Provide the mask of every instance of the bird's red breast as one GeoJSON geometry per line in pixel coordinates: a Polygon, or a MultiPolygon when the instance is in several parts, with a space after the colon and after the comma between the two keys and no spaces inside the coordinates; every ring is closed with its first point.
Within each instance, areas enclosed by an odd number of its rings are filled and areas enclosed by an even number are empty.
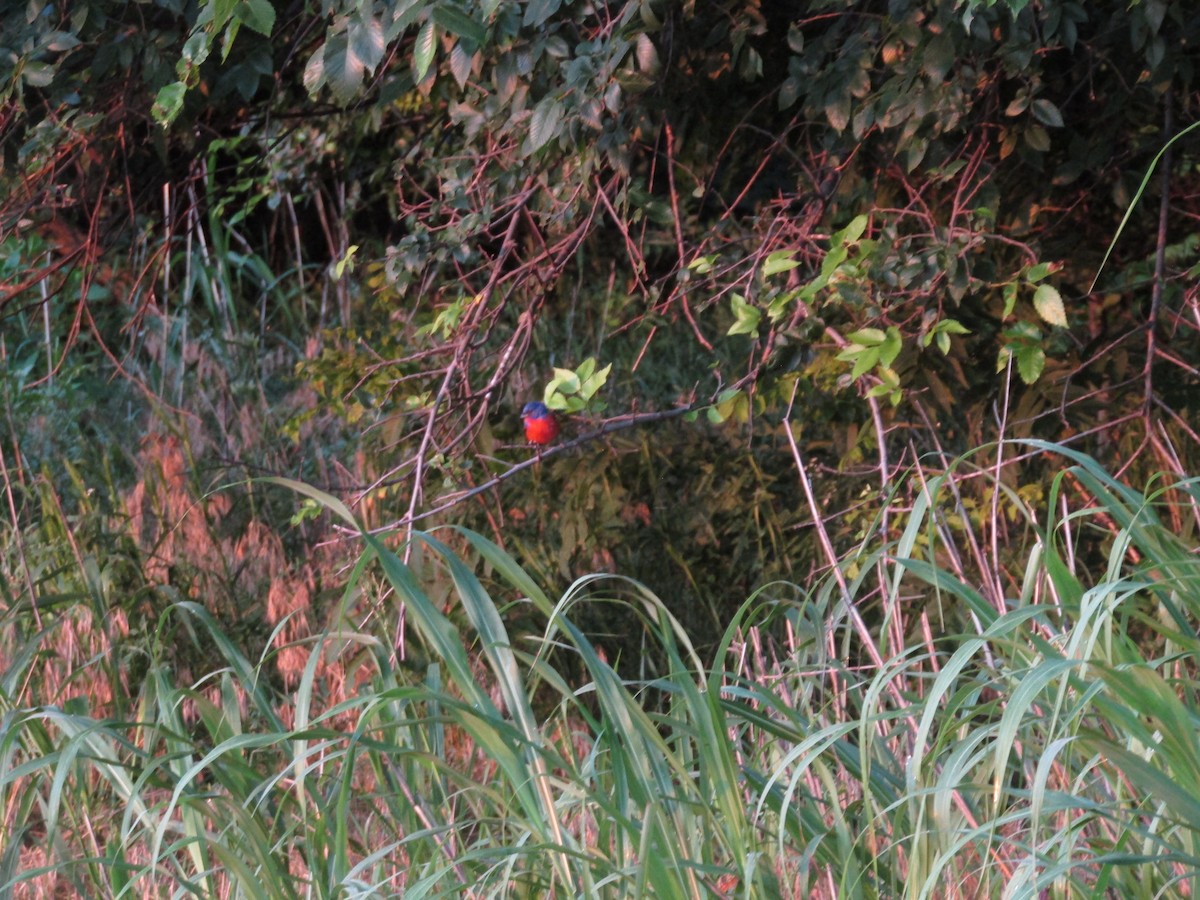
{"type": "Polygon", "coordinates": [[[522,411],[522,415],[526,439],[530,442],[539,445],[546,445],[553,441],[559,433],[559,425],[556,417],[543,403],[535,401],[526,404],[522,411]]]}

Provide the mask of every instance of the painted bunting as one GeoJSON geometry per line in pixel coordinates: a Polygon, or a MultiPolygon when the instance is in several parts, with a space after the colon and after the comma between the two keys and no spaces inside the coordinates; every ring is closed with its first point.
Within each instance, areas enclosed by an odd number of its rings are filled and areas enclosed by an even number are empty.
{"type": "Polygon", "coordinates": [[[526,439],[530,442],[537,445],[545,445],[551,443],[559,433],[559,427],[557,419],[552,411],[543,403],[539,401],[528,402],[523,408],[522,415],[526,439]]]}

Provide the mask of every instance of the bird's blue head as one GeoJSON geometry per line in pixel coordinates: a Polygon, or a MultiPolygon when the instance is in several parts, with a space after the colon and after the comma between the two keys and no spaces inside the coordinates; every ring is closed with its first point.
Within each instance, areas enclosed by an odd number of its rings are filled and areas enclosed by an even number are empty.
{"type": "Polygon", "coordinates": [[[548,417],[551,413],[547,406],[543,402],[537,401],[526,403],[522,410],[522,418],[540,419],[548,417]]]}

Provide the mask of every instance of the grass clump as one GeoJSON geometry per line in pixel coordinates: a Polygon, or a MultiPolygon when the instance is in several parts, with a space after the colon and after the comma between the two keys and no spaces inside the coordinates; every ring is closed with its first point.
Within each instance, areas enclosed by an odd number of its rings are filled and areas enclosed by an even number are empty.
{"type": "MultiPolygon", "coordinates": [[[[1200,496],[1192,480],[1132,492],[1085,457],[1038,446],[1072,458],[1051,489],[1047,513],[1027,509],[1030,541],[1026,571],[988,574],[1017,588],[998,605],[954,571],[955,471],[925,481],[892,544],[876,533],[812,590],[769,584],[741,607],[712,658],[701,659],[666,606],[638,583],[610,575],[581,578],[555,599],[495,543],[464,529],[417,534],[405,556],[385,538],[360,532],[362,553],[330,609],[278,600],[261,654],[251,657],[202,600],[180,596],[162,609],[148,645],[131,639],[99,583],[87,623],[76,605],[9,604],[0,695],[0,891],[9,896],[541,896],[1028,897],[1159,896],[1193,891],[1200,860],[1200,744],[1196,740],[1200,598],[1192,549],[1172,525],[1200,496]],[[575,624],[579,610],[607,602],[631,609],[654,651],[636,679],[575,624]],[[188,643],[208,648],[210,665],[185,678],[177,662],[188,643]],[[541,620],[537,634],[515,635],[509,622],[541,620]],[[400,658],[396,628],[401,608],[408,628],[400,658]]],[[[292,483],[351,528],[355,521],[339,500],[292,483]]],[[[85,583],[88,565],[58,573],[85,583]]]]}

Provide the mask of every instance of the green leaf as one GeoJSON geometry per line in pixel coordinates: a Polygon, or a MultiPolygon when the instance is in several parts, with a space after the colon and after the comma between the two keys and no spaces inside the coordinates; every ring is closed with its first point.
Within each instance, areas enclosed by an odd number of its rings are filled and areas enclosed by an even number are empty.
{"type": "Polygon", "coordinates": [[[868,347],[859,345],[849,347],[841,351],[836,358],[840,361],[853,363],[851,374],[852,379],[858,378],[873,368],[879,362],[880,352],[879,348],[874,346],[868,347]]]}
{"type": "Polygon", "coordinates": [[[325,46],[325,81],[336,97],[343,103],[349,103],[359,91],[365,74],[362,60],[350,50],[348,33],[332,36],[325,46]]]}
{"type": "Polygon", "coordinates": [[[1005,110],[1005,115],[1009,117],[1015,117],[1021,115],[1029,106],[1029,98],[1025,93],[1021,93],[1009,103],[1005,110]]]}
{"type": "Polygon", "coordinates": [[[884,343],[887,338],[886,334],[883,330],[875,328],[864,328],[855,331],[847,335],[847,339],[853,343],[865,346],[878,346],[884,343]]]}
{"type": "Polygon", "coordinates": [[[842,229],[831,236],[831,245],[842,246],[857,242],[865,232],[868,222],[868,215],[861,214],[856,217],[842,229]]]}
{"type": "Polygon", "coordinates": [[[915,137],[910,141],[905,153],[905,171],[911,173],[920,165],[928,150],[929,145],[928,141],[915,137]]]}
{"type": "Polygon", "coordinates": [[[358,245],[350,245],[343,256],[334,264],[334,281],[341,280],[348,268],[353,268],[353,259],[359,247],[358,245]]]}
{"type": "Polygon", "coordinates": [[[891,326],[887,329],[885,339],[879,347],[879,358],[881,363],[885,368],[891,366],[899,354],[902,348],[902,339],[899,331],[895,326],[891,326]]]}
{"type": "Polygon", "coordinates": [[[317,48],[309,59],[305,67],[302,78],[304,86],[310,95],[315,95],[324,84],[324,45],[317,48]]]}
{"type": "Polygon", "coordinates": [[[457,7],[443,2],[433,5],[432,20],[443,29],[470,41],[479,47],[486,41],[486,30],[483,26],[457,7]]]}
{"type": "Polygon", "coordinates": [[[451,73],[461,90],[465,88],[472,72],[473,64],[473,57],[467,53],[462,42],[456,42],[450,52],[449,63],[451,73]]]}
{"type": "Polygon", "coordinates": [[[799,55],[803,53],[804,49],[804,37],[803,30],[794,22],[789,25],[787,36],[787,42],[789,50],[794,54],[799,55]]]}
{"type": "Polygon", "coordinates": [[[355,71],[367,75],[374,72],[382,60],[386,49],[382,23],[373,17],[365,19],[359,16],[352,16],[347,23],[347,40],[348,54],[353,57],[355,71]]]}
{"type": "MultiPolygon", "coordinates": [[[[582,398],[590,401],[606,382],[612,368],[611,362],[598,372],[582,375],[582,365],[580,371],[582,378],[579,392],[582,398]]],[[[589,358],[588,362],[594,363],[593,359],[589,358]]]]}
{"type": "Polygon", "coordinates": [[[552,388],[560,392],[568,394],[573,394],[578,392],[580,387],[580,382],[579,378],[575,372],[569,369],[557,368],[554,368],[554,377],[548,387],[548,391],[552,388]]]}
{"type": "Polygon", "coordinates": [[[46,48],[53,52],[64,52],[73,49],[82,43],[75,35],[69,32],[58,31],[52,33],[49,37],[46,44],[46,48]]]}
{"type": "Polygon", "coordinates": [[[936,82],[943,82],[954,62],[955,56],[955,49],[953,41],[947,33],[943,31],[931,38],[926,48],[923,60],[923,68],[932,80],[936,82]]]}
{"type": "Polygon", "coordinates": [[[789,76],[783,82],[780,88],[777,100],[778,109],[782,111],[791,107],[799,98],[801,91],[801,82],[794,76],[789,76]]]}
{"type": "Polygon", "coordinates": [[[233,16],[236,5],[236,0],[210,0],[212,1],[201,5],[199,14],[196,21],[197,26],[205,26],[212,34],[224,28],[233,16]]]}
{"type": "Polygon", "coordinates": [[[1037,120],[1046,126],[1060,128],[1064,126],[1064,121],[1061,112],[1054,103],[1046,99],[1038,99],[1032,103],[1032,113],[1037,120]]]}
{"type": "Polygon", "coordinates": [[[211,41],[206,33],[201,31],[192,33],[183,46],[180,59],[175,68],[181,80],[187,81],[188,73],[196,73],[199,66],[206,61],[211,51],[211,41]]]}
{"type": "Polygon", "coordinates": [[[858,354],[853,366],[851,374],[851,379],[856,379],[864,374],[873,368],[878,364],[880,353],[878,348],[873,347],[869,348],[865,348],[858,354]]]}
{"type": "Polygon", "coordinates": [[[1026,144],[1032,149],[1039,152],[1048,152],[1051,147],[1051,143],[1049,135],[1045,128],[1039,125],[1033,125],[1026,129],[1024,133],[1024,139],[1026,144]]]}
{"type": "Polygon", "coordinates": [[[530,128],[528,142],[528,152],[532,153],[540,149],[556,136],[561,124],[563,112],[563,104],[554,95],[549,95],[541,100],[534,109],[530,122],[530,128]]]}
{"type": "Polygon", "coordinates": [[[950,334],[960,335],[969,334],[970,330],[954,319],[947,318],[937,322],[926,335],[922,346],[928,346],[931,340],[935,339],[938,347],[945,356],[949,353],[951,346],[950,334]]]}
{"type": "Polygon", "coordinates": [[[231,19],[222,36],[221,48],[222,46],[221,61],[226,62],[242,23],[241,19],[236,17],[231,19]]]}
{"type": "Polygon", "coordinates": [[[766,277],[798,267],[800,263],[793,258],[795,251],[781,250],[769,254],[762,267],[762,275],[766,277]]]}
{"type": "Polygon", "coordinates": [[[170,125],[180,112],[186,91],[186,85],[182,82],[175,82],[162,87],[159,91],[152,109],[152,114],[157,122],[164,127],[170,125]]]}
{"type": "Polygon", "coordinates": [[[22,77],[26,84],[36,87],[45,87],[52,82],[57,70],[55,66],[45,63],[27,60],[21,72],[22,77]]]}
{"type": "Polygon", "coordinates": [[[886,366],[881,366],[877,373],[880,379],[880,383],[872,387],[867,393],[867,397],[887,397],[892,406],[897,406],[902,398],[899,377],[893,370],[886,366]]]}
{"type": "Polygon", "coordinates": [[[1038,345],[1029,344],[1027,345],[1020,345],[1015,348],[1018,372],[1023,382],[1028,385],[1037,381],[1043,370],[1046,362],[1044,350],[1038,345]]]}
{"type": "Polygon", "coordinates": [[[740,390],[725,390],[718,397],[716,408],[720,422],[733,418],[739,421],[747,421],[749,414],[749,405],[746,395],[740,390]]]}
{"type": "Polygon", "coordinates": [[[1060,294],[1057,289],[1048,284],[1041,284],[1036,289],[1033,300],[1035,308],[1041,318],[1049,324],[1063,327],[1067,325],[1064,305],[1060,294]]]}
{"type": "Polygon", "coordinates": [[[768,315],[773,322],[777,322],[787,315],[794,304],[798,296],[802,293],[801,288],[789,291],[783,292],[772,298],[768,304],[767,311],[768,315]]]}
{"type": "Polygon", "coordinates": [[[561,0],[529,0],[524,12],[523,25],[527,27],[539,27],[548,19],[557,12],[561,5],[561,0]]]}
{"type": "Polygon", "coordinates": [[[436,44],[436,37],[433,19],[429,18],[422,26],[415,41],[412,62],[414,80],[418,83],[424,80],[434,59],[436,44]]]}
{"type": "Polygon", "coordinates": [[[1004,303],[1004,310],[1001,318],[1006,319],[1013,315],[1018,295],[1018,285],[1014,282],[1010,282],[1003,285],[1002,292],[1004,303]]]}
{"type": "Polygon", "coordinates": [[[728,335],[747,334],[757,334],[762,314],[758,308],[748,303],[741,294],[733,294],[731,299],[732,311],[736,320],[727,332],[728,335]]]}
{"type": "Polygon", "coordinates": [[[833,94],[826,102],[825,115],[831,127],[838,132],[844,131],[849,123],[850,117],[850,96],[847,90],[843,89],[833,94]]]}
{"type": "Polygon", "coordinates": [[[237,8],[236,15],[248,27],[267,37],[271,35],[276,19],[276,12],[274,6],[267,0],[245,0],[237,8]]]}
{"type": "Polygon", "coordinates": [[[1026,279],[1031,283],[1036,283],[1055,271],[1055,265],[1050,262],[1043,262],[1030,267],[1026,274],[1026,279]]]}

